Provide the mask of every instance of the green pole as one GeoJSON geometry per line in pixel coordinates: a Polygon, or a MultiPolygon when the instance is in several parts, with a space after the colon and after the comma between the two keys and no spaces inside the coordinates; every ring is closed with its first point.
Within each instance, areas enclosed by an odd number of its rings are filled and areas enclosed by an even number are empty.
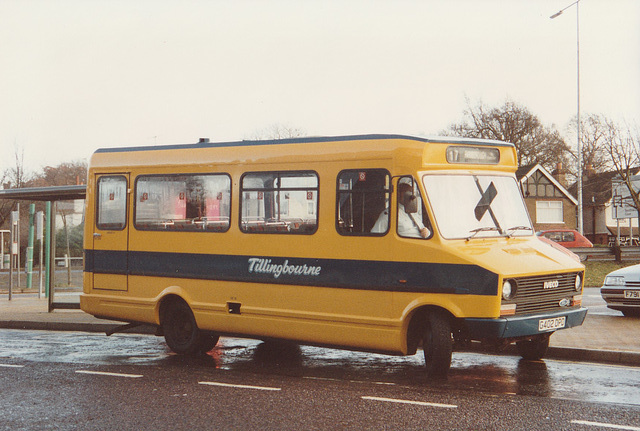
{"type": "Polygon", "coordinates": [[[50,224],[52,204],[51,201],[47,201],[46,205],[45,240],[45,280],[45,297],[49,298],[50,275],[51,267],[50,263],[51,247],[51,233],[50,224]]]}
{"type": "Polygon", "coordinates": [[[26,288],[29,289],[32,287],[33,261],[34,239],[34,231],[35,209],[35,204],[31,203],[29,209],[29,224],[28,235],[27,260],[27,281],[26,288]]]}

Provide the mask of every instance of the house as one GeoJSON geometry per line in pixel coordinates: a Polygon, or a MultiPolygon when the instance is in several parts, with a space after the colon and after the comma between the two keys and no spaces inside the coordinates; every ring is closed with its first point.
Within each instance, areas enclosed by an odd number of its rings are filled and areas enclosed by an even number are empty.
{"type": "MultiPolygon", "coordinates": [[[[582,191],[583,195],[583,228],[585,236],[595,244],[608,244],[610,239],[617,234],[619,227],[621,237],[638,236],[638,219],[625,219],[617,220],[613,218],[612,193],[612,181],[618,177],[618,173],[614,171],[597,174],[587,166],[583,179],[582,191]]],[[[577,193],[577,185],[573,184],[568,190],[573,193],[577,193]]],[[[631,169],[632,174],[636,175],[640,172],[640,168],[631,169]]]]}
{"type": "Polygon", "coordinates": [[[561,163],[552,174],[539,164],[520,167],[515,173],[520,185],[525,202],[536,231],[560,228],[576,229],[577,224],[577,208],[578,202],[566,188],[565,175],[561,163]]]}

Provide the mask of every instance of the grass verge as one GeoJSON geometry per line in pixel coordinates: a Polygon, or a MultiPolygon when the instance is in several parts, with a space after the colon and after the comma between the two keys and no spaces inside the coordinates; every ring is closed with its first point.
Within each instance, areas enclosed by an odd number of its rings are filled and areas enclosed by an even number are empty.
{"type": "Polygon", "coordinates": [[[586,268],[585,279],[585,287],[602,287],[604,279],[607,274],[617,269],[636,264],[633,262],[628,262],[618,263],[611,261],[588,261],[584,263],[586,268]]]}

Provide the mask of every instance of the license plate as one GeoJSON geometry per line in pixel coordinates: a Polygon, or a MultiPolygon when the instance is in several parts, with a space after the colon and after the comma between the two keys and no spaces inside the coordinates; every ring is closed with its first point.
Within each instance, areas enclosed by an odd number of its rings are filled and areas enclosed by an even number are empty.
{"type": "Polygon", "coordinates": [[[624,298],[627,299],[640,299],[640,291],[636,290],[625,290],[624,293],[624,298]]]}
{"type": "Polygon", "coordinates": [[[566,324],[566,317],[566,316],[548,319],[543,319],[539,320],[539,331],[545,331],[557,329],[564,328],[566,324]]]}

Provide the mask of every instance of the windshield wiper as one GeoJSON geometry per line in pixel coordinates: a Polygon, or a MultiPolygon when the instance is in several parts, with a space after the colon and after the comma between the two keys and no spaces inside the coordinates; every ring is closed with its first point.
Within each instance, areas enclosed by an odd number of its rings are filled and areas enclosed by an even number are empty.
{"type": "Polygon", "coordinates": [[[507,235],[508,237],[512,237],[513,236],[513,232],[511,231],[524,230],[533,231],[533,229],[531,227],[522,225],[520,226],[515,226],[507,229],[508,233],[507,235]]]}
{"type": "Polygon", "coordinates": [[[468,241],[474,237],[480,232],[493,231],[497,231],[501,233],[503,232],[500,228],[493,226],[495,227],[482,227],[474,229],[469,232],[473,235],[471,235],[465,239],[468,241]]]}

